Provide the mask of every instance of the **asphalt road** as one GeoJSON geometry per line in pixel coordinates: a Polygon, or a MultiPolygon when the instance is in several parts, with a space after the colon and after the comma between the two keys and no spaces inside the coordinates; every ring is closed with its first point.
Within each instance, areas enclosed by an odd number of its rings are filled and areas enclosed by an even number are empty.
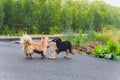
{"type": "MultiPolygon", "coordinates": [[[[21,45],[17,44],[9,43],[5,42],[7,43],[0,42],[0,80],[120,80],[120,62],[108,60],[92,57],[81,55],[73,55],[72,59],[67,59],[63,58],[64,53],[62,53],[55,59],[57,60],[41,59],[40,60],[40,56],[38,54],[34,54],[34,59],[30,60],[25,58],[25,57],[22,51],[21,50],[21,45]]],[[[48,58],[53,52],[54,51],[48,50],[47,55],[48,58]]]]}

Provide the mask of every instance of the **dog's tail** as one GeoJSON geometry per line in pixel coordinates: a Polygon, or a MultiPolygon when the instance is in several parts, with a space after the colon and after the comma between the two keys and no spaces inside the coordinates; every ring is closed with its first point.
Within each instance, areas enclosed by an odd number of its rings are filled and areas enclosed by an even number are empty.
{"type": "Polygon", "coordinates": [[[22,38],[21,36],[20,43],[21,44],[24,46],[26,46],[30,45],[31,41],[32,41],[32,37],[26,34],[24,34],[22,38]]]}

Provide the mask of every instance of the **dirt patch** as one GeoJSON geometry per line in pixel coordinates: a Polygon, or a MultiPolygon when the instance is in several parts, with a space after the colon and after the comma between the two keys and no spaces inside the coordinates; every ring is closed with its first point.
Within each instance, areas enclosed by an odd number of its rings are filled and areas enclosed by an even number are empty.
{"type": "Polygon", "coordinates": [[[93,53],[94,52],[94,48],[98,45],[103,44],[101,42],[97,41],[90,43],[85,47],[78,45],[72,46],[72,52],[75,53],[79,53],[85,55],[89,55],[93,53]]]}

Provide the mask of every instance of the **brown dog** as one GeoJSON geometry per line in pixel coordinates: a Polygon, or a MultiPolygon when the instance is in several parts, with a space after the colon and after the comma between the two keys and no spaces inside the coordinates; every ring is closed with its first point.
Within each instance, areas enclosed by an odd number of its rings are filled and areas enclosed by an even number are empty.
{"type": "Polygon", "coordinates": [[[48,41],[49,41],[48,37],[42,37],[40,41],[38,42],[32,41],[32,37],[26,34],[24,35],[23,36],[20,41],[20,42],[23,46],[23,48],[22,49],[26,56],[28,58],[32,59],[32,54],[35,52],[39,54],[41,54],[42,58],[45,58],[47,49],[48,47],[48,41]]]}

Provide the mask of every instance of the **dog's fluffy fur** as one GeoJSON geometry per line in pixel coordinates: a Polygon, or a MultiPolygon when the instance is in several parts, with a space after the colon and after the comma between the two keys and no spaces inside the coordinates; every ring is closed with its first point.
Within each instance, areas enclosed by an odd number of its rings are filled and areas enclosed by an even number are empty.
{"type": "Polygon", "coordinates": [[[51,41],[56,42],[57,49],[55,49],[55,53],[53,53],[50,57],[50,59],[55,59],[60,52],[65,51],[66,52],[66,56],[63,58],[71,58],[71,54],[73,54],[71,50],[72,46],[70,42],[71,41],[63,41],[59,38],[56,38],[51,41]]]}
{"type": "Polygon", "coordinates": [[[22,49],[25,54],[27,58],[32,58],[32,54],[35,52],[36,53],[41,54],[42,58],[45,58],[46,53],[48,45],[48,42],[49,38],[47,37],[42,37],[40,41],[38,42],[33,41],[31,36],[30,36],[26,34],[24,34],[20,41],[20,42],[23,46],[23,48],[22,49]]]}

